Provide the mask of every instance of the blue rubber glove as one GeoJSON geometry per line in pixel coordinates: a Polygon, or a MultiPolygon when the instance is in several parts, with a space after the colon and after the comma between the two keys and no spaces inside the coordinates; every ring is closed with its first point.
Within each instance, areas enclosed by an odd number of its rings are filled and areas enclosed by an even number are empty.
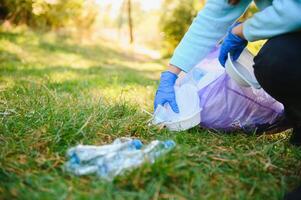
{"type": "Polygon", "coordinates": [[[169,103],[169,104],[174,112],[179,113],[179,110],[176,101],[174,87],[176,80],[178,76],[175,74],[169,71],[164,71],[166,72],[161,73],[161,77],[160,82],[158,89],[156,93],[154,104],[155,111],[158,105],[162,105],[162,107],[165,103],[169,103]]]}
{"type": "Polygon", "coordinates": [[[225,65],[228,55],[229,51],[231,55],[233,60],[237,60],[245,47],[247,46],[248,42],[248,41],[232,33],[232,29],[242,23],[236,23],[230,27],[228,32],[222,44],[219,57],[219,61],[223,67],[225,65]]]}

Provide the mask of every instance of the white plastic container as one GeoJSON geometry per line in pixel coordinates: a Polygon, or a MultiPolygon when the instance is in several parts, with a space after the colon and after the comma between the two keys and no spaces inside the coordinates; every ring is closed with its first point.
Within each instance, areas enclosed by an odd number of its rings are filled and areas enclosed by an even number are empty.
{"type": "Polygon", "coordinates": [[[183,131],[198,125],[201,121],[201,109],[199,105],[199,101],[198,90],[196,86],[192,84],[187,83],[175,88],[176,99],[180,113],[174,113],[168,103],[163,106],[159,105],[155,111],[153,119],[151,123],[157,125],[162,124],[172,131],[183,131]]]}
{"type": "Polygon", "coordinates": [[[253,61],[254,56],[246,49],[245,49],[240,56],[237,61],[233,61],[231,55],[230,57],[230,53],[228,53],[228,58],[225,64],[225,69],[227,73],[235,82],[241,86],[246,87],[252,87],[256,89],[260,89],[261,87],[255,77],[253,69],[254,62],[253,61]]]}
{"type": "Polygon", "coordinates": [[[201,121],[201,111],[198,111],[190,116],[180,120],[181,121],[171,122],[166,122],[165,125],[170,131],[183,131],[189,129],[198,125],[201,121]]]}

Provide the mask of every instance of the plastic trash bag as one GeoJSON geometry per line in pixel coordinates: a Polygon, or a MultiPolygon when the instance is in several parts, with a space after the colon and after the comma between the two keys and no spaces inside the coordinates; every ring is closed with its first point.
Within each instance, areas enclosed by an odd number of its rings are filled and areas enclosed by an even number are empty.
{"type": "MultiPolygon", "coordinates": [[[[279,119],[283,117],[284,109],[283,105],[275,100],[262,89],[246,88],[240,86],[226,74],[225,70],[218,61],[219,49],[217,48],[204,59],[188,73],[177,80],[175,91],[182,87],[186,87],[186,85],[192,85],[197,89],[195,90],[190,90],[191,94],[197,90],[199,101],[199,106],[198,110],[200,111],[199,123],[202,127],[224,131],[243,130],[247,132],[252,132],[256,131],[258,127],[267,126],[275,123],[279,119]]],[[[177,118],[172,117],[175,115],[171,109],[166,105],[159,111],[156,110],[154,114],[154,123],[159,116],[165,116],[164,120],[161,120],[160,123],[166,125],[168,129],[168,124],[173,123],[176,131],[185,130],[196,126],[196,123],[185,124],[188,126],[182,127],[179,124],[189,115],[182,116],[181,112],[186,113],[192,112],[189,107],[190,101],[198,102],[196,100],[192,100],[191,95],[186,97],[182,93],[176,92],[176,100],[181,99],[181,104],[185,104],[185,100],[187,106],[182,108],[177,118]]],[[[191,115],[188,121],[194,119],[191,115]]]]}
{"type": "Polygon", "coordinates": [[[241,129],[247,132],[254,132],[257,128],[261,126],[275,123],[283,114],[283,105],[275,100],[262,89],[257,90],[257,89],[241,87],[236,84],[225,72],[221,77],[198,92],[200,99],[200,106],[202,109],[200,126],[207,128],[216,129],[226,131],[231,131],[241,129]]]}

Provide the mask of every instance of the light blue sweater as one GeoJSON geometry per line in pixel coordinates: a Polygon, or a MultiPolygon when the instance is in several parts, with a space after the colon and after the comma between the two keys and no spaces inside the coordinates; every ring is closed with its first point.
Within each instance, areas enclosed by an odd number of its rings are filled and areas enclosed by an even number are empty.
{"type": "MultiPolygon", "coordinates": [[[[234,6],[228,4],[228,0],[207,0],[205,7],[200,11],[187,32],[177,47],[171,59],[170,64],[174,65],[187,72],[208,54],[217,44],[227,32],[227,28],[237,20],[246,10],[251,4],[252,0],[242,0],[239,4],[234,6]]],[[[294,31],[301,30],[301,0],[258,0],[253,2],[255,2],[260,11],[243,23],[243,34],[248,41],[254,41],[262,39],[267,39],[277,35],[294,31]]]]}

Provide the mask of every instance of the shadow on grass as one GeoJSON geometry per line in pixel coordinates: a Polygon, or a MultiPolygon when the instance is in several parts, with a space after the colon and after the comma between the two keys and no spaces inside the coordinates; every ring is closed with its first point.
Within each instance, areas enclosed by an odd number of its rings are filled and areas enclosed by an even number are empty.
{"type": "MultiPolygon", "coordinates": [[[[51,53],[59,51],[60,52],[76,54],[81,56],[82,58],[94,61],[102,61],[107,59],[105,58],[110,58],[114,57],[114,58],[126,61],[132,61],[140,63],[143,63],[151,61],[159,64],[163,64],[160,59],[154,60],[147,57],[129,52],[126,52],[121,49],[118,49],[115,47],[104,46],[103,44],[84,45],[78,44],[71,44],[67,42],[65,38],[55,37],[55,43],[49,42],[44,38],[34,33],[34,37],[37,37],[39,41],[38,46],[40,48],[51,53]]],[[[22,33],[0,32],[0,37],[18,45],[19,45],[18,38],[24,37],[24,34],[22,33]]]]}
{"type": "Polygon", "coordinates": [[[151,69],[145,69],[142,71],[122,64],[124,62],[128,64],[132,63],[136,65],[143,64],[150,62],[154,63],[154,61],[148,58],[139,56],[106,46],[102,46],[101,44],[95,44],[87,46],[82,46],[74,44],[69,44],[65,41],[58,38],[59,42],[52,43],[45,40],[45,38],[38,36],[39,42],[36,44],[19,43],[18,37],[27,37],[21,34],[6,32],[0,32],[0,36],[19,46],[25,51],[30,53],[30,51],[41,50],[48,55],[57,52],[67,53],[67,56],[71,53],[79,56],[88,61],[99,63],[99,65],[91,66],[75,67],[71,65],[51,66],[51,64],[42,67],[35,63],[24,63],[20,57],[16,54],[3,50],[0,53],[0,58],[3,62],[0,65],[0,71],[2,75],[14,81],[25,79],[43,79],[48,80],[49,87],[55,89],[60,88],[64,91],[74,87],[86,90],[103,86],[109,86],[113,84],[121,86],[130,85],[137,85],[146,86],[156,84],[153,78],[151,78],[155,72],[151,69]],[[51,77],[56,75],[67,76],[72,74],[72,77],[64,77],[61,81],[51,80],[51,77]],[[121,64],[112,62],[111,59],[121,61],[121,64]]]}
{"type": "Polygon", "coordinates": [[[21,59],[15,54],[10,52],[4,51],[0,51],[0,62],[6,62],[8,60],[11,62],[21,62],[21,59]]]}
{"type": "Polygon", "coordinates": [[[21,33],[15,33],[3,31],[0,30],[0,35],[2,39],[6,39],[12,42],[16,42],[17,41],[17,37],[20,37],[21,35],[21,33]]]}
{"type": "Polygon", "coordinates": [[[82,58],[87,59],[92,61],[96,61],[100,62],[111,58],[118,59],[126,61],[132,61],[140,63],[144,63],[151,60],[144,57],[144,58],[132,54],[128,52],[122,52],[116,49],[113,49],[109,47],[105,46],[94,45],[84,46],[79,46],[74,44],[70,44],[60,41],[61,42],[55,44],[44,41],[40,41],[39,47],[46,50],[50,52],[55,52],[60,51],[66,53],[70,53],[80,55],[82,58]]]}
{"type": "Polygon", "coordinates": [[[130,85],[134,85],[147,86],[156,84],[155,80],[151,79],[146,75],[150,73],[148,73],[132,69],[127,68],[119,65],[117,70],[115,69],[111,69],[111,66],[95,66],[88,68],[74,68],[67,66],[62,66],[48,67],[40,69],[35,67],[29,68],[24,68],[15,70],[6,70],[1,68],[0,71],[6,78],[10,78],[14,80],[30,79],[34,80],[37,79],[41,79],[48,80],[52,86],[57,86],[64,87],[65,84],[68,88],[74,86],[79,87],[85,90],[91,89],[97,87],[114,85],[112,84],[123,86],[130,85]],[[64,78],[63,81],[52,80],[51,77],[57,75],[69,76],[67,75],[70,74],[74,75],[74,78],[68,77],[64,78]]]}

